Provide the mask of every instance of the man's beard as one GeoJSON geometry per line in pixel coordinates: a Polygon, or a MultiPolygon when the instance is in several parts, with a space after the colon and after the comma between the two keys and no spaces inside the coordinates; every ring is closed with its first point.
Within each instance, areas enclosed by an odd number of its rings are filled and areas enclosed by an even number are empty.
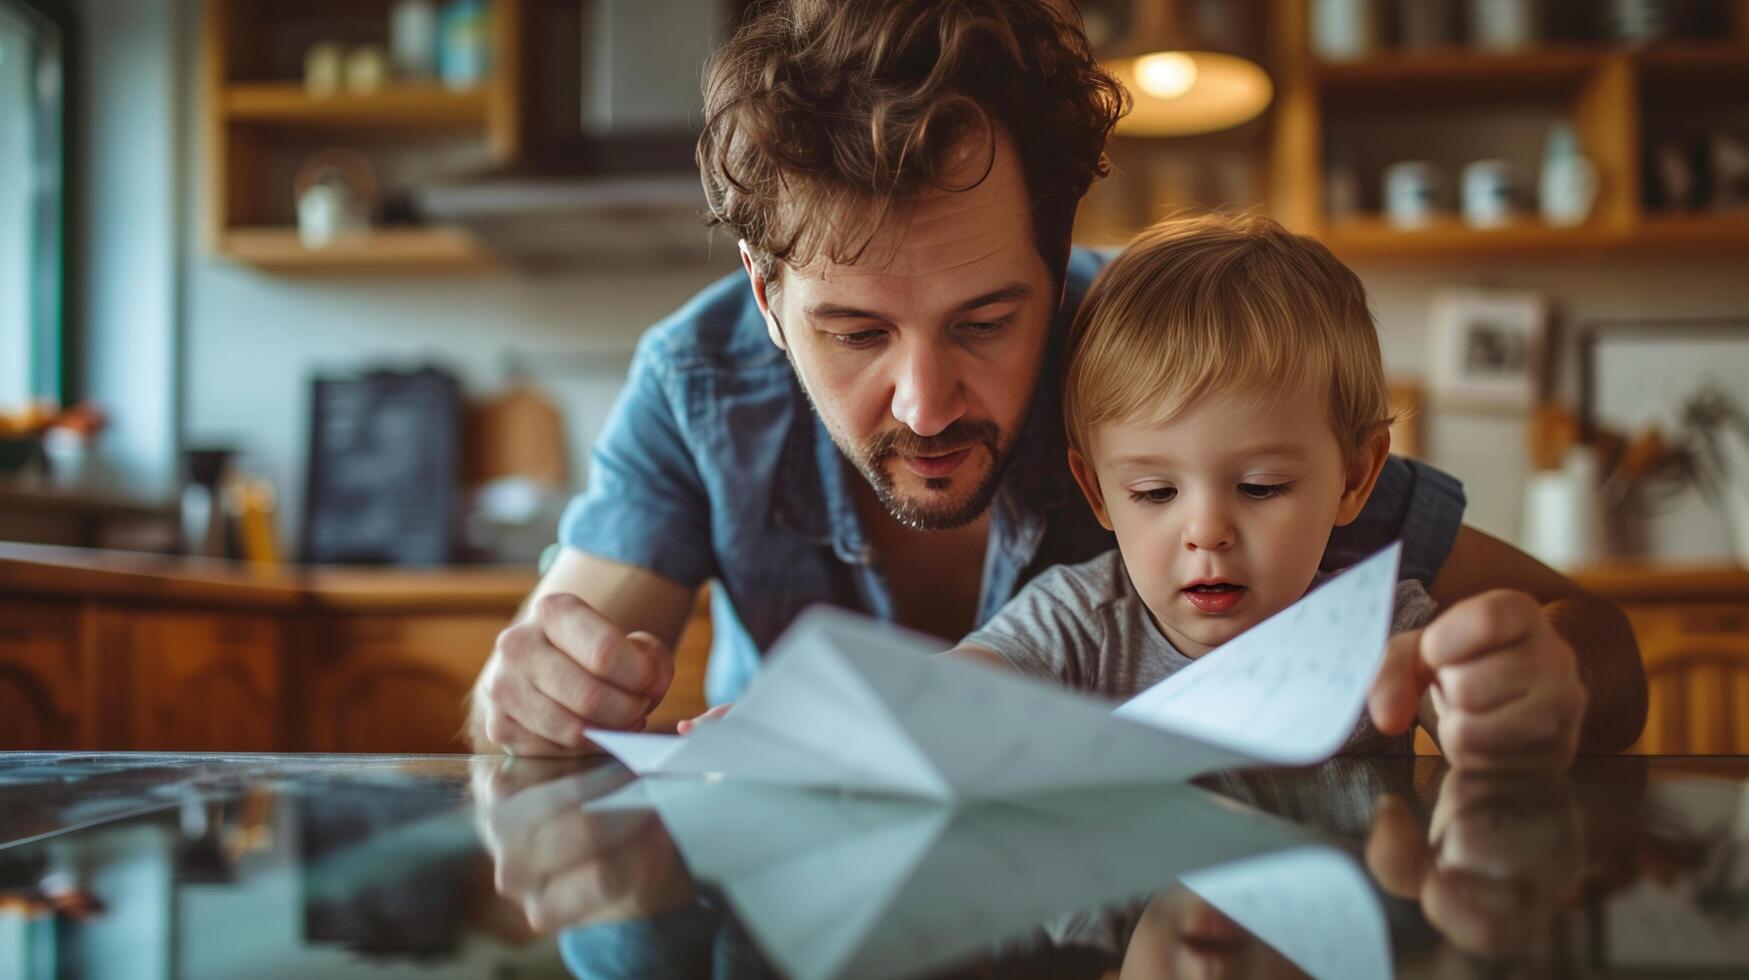
{"type": "MultiPolygon", "coordinates": [[[[903,428],[883,433],[855,452],[845,452],[872,487],[880,503],[895,520],[917,531],[947,530],[962,527],[977,519],[989,506],[997,490],[1008,460],[1008,447],[1001,445],[1001,431],[993,421],[957,421],[935,436],[923,437],[903,428]],[[900,495],[888,466],[900,456],[937,456],[982,446],[992,457],[988,471],[972,493],[958,503],[946,502],[935,505],[900,495]]],[[[952,478],[926,478],[923,482],[926,494],[944,494],[952,485],[952,478]]]]}

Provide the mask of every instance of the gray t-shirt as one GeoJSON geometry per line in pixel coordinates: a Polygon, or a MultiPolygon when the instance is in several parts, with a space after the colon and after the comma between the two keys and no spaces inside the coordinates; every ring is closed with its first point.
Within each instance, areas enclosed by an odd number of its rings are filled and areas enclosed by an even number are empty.
{"type": "MultiPolygon", "coordinates": [[[[1115,548],[1085,563],[1053,567],[1037,576],[988,623],[962,641],[998,652],[1012,667],[1029,676],[1109,698],[1127,700],[1193,662],[1175,648],[1158,628],[1129,578],[1119,553],[1115,548]]],[[[1399,581],[1394,602],[1393,633],[1417,628],[1430,620],[1437,607],[1418,580],[1399,581]]],[[[1413,733],[1390,737],[1378,733],[1364,713],[1343,752],[1410,754],[1413,733]]]]}

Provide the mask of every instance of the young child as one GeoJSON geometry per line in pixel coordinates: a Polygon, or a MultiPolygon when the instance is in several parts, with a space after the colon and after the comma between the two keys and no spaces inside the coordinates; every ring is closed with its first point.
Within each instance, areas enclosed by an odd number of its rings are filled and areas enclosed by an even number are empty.
{"type": "MultiPolygon", "coordinates": [[[[1107,267],[1092,286],[1069,335],[1063,399],[1071,469],[1096,515],[1117,536],[1118,549],[1088,562],[1044,571],[954,652],[1112,698],[1131,697],[1296,601],[1316,582],[1330,532],[1358,517],[1388,456],[1390,414],[1376,335],[1360,280],[1321,245],[1261,216],[1172,219],[1147,230],[1107,267]]],[[[1412,629],[1430,620],[1435,605],[1418,582],[1398,585],[1394,630],[1412,629]]],[[[1363,719],[1346,751],[1408,752],[1410,734],[1387,739],[1363,719]]]]}

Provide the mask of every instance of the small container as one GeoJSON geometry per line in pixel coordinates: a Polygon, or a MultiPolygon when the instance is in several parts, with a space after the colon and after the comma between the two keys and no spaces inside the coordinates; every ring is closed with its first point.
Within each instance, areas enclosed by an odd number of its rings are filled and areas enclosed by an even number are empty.
{"type": "Polygon", "coordinates": [[[453,90],[463,91],[477,88],[486,82],[488,71],[488,11],[484,0],[451,0],[440,14],[438,61],[439,75],[443,85],[453,90]]]}
{"type": "Polygon", "coordinates": [[[1374,53],[1379,46],[1379,17],[1375,0],[1312,0],[1310,16],[1311,48],[1319,59],[1329,62],[1340,62],[1358,60],[1374,53]]]}
{"type": "Polygon", "coordinates": [[[1444,209],[1444,179],[1438,168],[1426,161],[1404,161],[1392,165],[1386,169],[1384,176],[1384,209],[1387,222],[1394,227],[1404,229],[1424,228],[1433,222],[1444,209]]]}
{"type": "Polygon", "coordinates": [[[400,0],[390,11],[390,58],[395,75],[402,80],[417,82],[429,82],[437,76],[439,38],[438,16],[435,4],[430,0],[400,0]]]}
{"type": "Polygon", "coordinates": [[[312,45],[306,52],[304,62],[304,88],[311,97],[320,98],[331,96],[341,91],[344,73],[345,53],[343,45],[336,41],[324,41],[312,45]]]}
{"type": "Polygon", "coordinates": [[[382,47],[372,45],[355,48],[348,53],[345,68],[345,80],[347,92],[356,95],[366,95],[380,92],[387,84],[390,69],[388,55],[382,47]]]}
{"type": "Polygon", "coordinates": [[[1570,570],[1596,563],[1605,552],[1605,531],[1599,485],[1599,468],[1595,452],[1588,446],[1576,446],[1569,450],[1561,469],[1533,472],[1527,480],[1524,514],[1520,537],[1525,550],[1539,560],[1557,569],[1570,570]]]}
{"type": "Polygon", "coordinates": [[[1481,50],[1499,53],[1521,51],[1534,47],[1539,42],[1539,5],[1537,0],[1470,0],[1470,31],[1472,44],[1481,50]]]}
{"type": "Polygon", "coordinates": [[[1496,159],[1473,161],[1465,167],[1462,176],[1462,214],[1467,225],[1477,228],[1500,228],[1512,223],[1518,217],[1520,200],[1522,196],[1517,172],[1508,161],[1496,159]]]}

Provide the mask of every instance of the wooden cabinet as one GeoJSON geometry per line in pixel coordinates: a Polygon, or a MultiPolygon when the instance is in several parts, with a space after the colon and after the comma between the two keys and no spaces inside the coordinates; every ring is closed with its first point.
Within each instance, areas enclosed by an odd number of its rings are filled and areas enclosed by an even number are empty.
{"type": "Polygon", "coordinates": [[[0,750],[78,749],[91,747],[92,712],[85,709],[90,674],[80,639],[80,608],[77,602],[51,599],[0,599],[0,732],[0,750]]]}
{"type": "Polygon", "coordinates": [[[460,737],[467,695],[497,636],[510,620],[510,613],[458,615],[344,615],[325,619],[315,625],[313,643],[304,653],[303,665],[309,674],[301,719],[306,747],[316,752],[465,752],[460,737]]]}
{"type": "MultiPolygon", "coordinates": [[[[302,743],[311,752],[465,752],[462,728],[469,693],[498,635],[512,620],[514,609],[492,612],[449,615],[425,613],[343,614],[322,617],[311,626],[312,639],[298,659],[306,675],[306,693],[300,700],[302,743]]],[[[703,681],[710,640],[708,591],[701,591],[692,619],[676,649],[676,673],[668,696],[649,718],[651,729],[662,730],[704,711],[703,681]]]]}
{"type": "Polygon", "coordinates": [[[1749,754],[1749,603],[1683,603],[1656,605],[1629,605],[1627,611],[1640,645],[1648,680],[1649,712],[1646,730],[1633,751],[1649,754],[1749,754]]]}
{"type": "MultiPolygon", "coordinates": [[[[307,751],[351,753],[462,752],[468,694],[496,641],[537,581],[532,569],[310,569],[260,573],[220,564],[29,545],[0,544],[0,751],[59,749],[171,751],[307,751]]],[[[702,590],[678,649],[675,677],[669,696],[650,718],[652,728],[662,730],[704,711],[703,681],[710,642],[708,591],[702,590]]]]}
{"type": "Polygon", "coordinates": [[[96,660],[104,692],[103,702],[117,710],[106,710],[97,725],[103,747],[174,751],[271,751],[286,747],[282,668],[285,650],[285,630],[281,618],[267,613],[243,613],[212,609],[169,611],[100,607],[92,613],[96,660]]]}

